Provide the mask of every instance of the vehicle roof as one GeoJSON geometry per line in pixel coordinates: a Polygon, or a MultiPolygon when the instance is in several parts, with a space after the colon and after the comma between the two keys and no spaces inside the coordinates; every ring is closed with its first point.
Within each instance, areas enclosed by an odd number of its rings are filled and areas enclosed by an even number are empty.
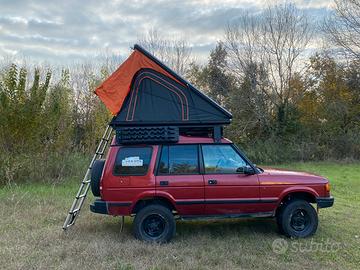
{"type": "MultiPolygon", "coordinates": [[[[188,136],[184,136],[180,135],[179,137],[179,141],[176,143],[174,144],[191,144],[198,143],[213,144],[215,143],[213,138],[204,137],[188,136]]],[[[230,144],[232,143],[232,141],[226,138],[222,138],[221,141],[221,143],[230,144]]],[[[116,145],[116,140],[114,135],[112,142],[112,145],[116,145]]],[[[146,145],[144,144],[134,144],[137,145],[146,145]]],[[[153,144],[148,144],[151,145],[155,145],[153,144]]]]}
{"type": "MultiPolygon", "coordinates": [[[[179,140],[177,144],[183,144],[200,143],[207,143],[212,144],[210,143],[215,143],[213,138],[204,137],[186,136],[179,136],[179,140]]],[[[233,143],[229,139],[223,138],[221,139],[221,143],[233,143]]]]}

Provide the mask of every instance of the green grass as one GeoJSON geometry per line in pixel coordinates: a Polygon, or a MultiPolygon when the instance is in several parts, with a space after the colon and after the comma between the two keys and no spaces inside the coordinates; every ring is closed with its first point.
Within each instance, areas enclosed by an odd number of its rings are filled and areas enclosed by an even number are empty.
{"type": "Polygon", "coordinates": [[[164,245],[156,245],[143,243],[134,239],[131,233],[131,219],[127,217],[124,231],[120,233],[120,218],[91,214],[87,206],[93,198],[88,198],[76,225],[65,233],[60,229],[78,186],[77,180],[71,179],[60,185],[38,184],[7,187],[0,189],[0,269],[171,269],[175,268],[186,269],[349,269],[359,269],[360,259],[360,164],[322,163],[296,163],[277,166],[287,168],[308,171],[320,174],[330,179],[332,186],[332,193],[335,197],[335,204],[333,208],[321,210],[319,216],[319,227],[316,235],[311,238],[296,240],[290,240],[278,234],[275,222],[270,219],[238,219],[215,221],[177,222],[177,234],[171,243],[164,245]],[[284,239],[289,247],[285,253],[279,254],[274,252],[272,247],[273,241],[279,239],[284,239]],[[324,250],[327,242],[334,244],[332,249],[324,250]],[[318,248],[321,244],[323,249],[318,248]]]}

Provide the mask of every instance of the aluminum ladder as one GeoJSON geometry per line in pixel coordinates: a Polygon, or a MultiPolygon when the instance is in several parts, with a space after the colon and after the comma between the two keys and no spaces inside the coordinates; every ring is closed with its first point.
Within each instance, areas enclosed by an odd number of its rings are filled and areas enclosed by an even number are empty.
{"type": "Polygon", "coordinates": [[[104,154],[111,136],[112,132],[112,128],[108,125],[99,144],[93,157],[90,163],[77,193],[70,209],[68,213],[63,226],[63,230],[67,230],[70,226],[74,225],[77,218],[82,207],[88,192],[90,188],[90,180],[91,182],[90,176],[91,170],[93,165],[96,160],[102,158],[104,154]]]}

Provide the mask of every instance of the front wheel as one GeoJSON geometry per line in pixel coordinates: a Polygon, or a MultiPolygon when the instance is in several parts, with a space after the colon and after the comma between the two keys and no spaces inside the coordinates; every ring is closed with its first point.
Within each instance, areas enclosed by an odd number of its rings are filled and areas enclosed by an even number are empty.
{"type": "Polygon", "coordinates": [[[316,232],[318,224],[318,216],[316,210],[307,201],[301,200],[295,200],[285,205],[281,212],[281,214],[279,222],[284,234],[290,237],[303,238],[313,235],[316,232]]]}
{"type": "Polygon", "coordinates": [[[176,227],[176,223],[173,215],[171,211],[166,207],[161,205],[154,204],[145,207],[138,212],[135,217],[133,227],[134,225],[134,234],[137,239],[147,242],[165,243],[171,240],[171,238],[175,235],[176,227]]]}

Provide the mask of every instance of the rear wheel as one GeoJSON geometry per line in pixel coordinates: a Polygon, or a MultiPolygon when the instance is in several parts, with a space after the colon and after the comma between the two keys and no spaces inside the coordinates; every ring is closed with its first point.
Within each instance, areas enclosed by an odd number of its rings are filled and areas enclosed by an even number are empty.
{"type": "Polygon", "coordinates": [[[282,225],[282,215],[284,208],[285,205],[281,205],[277,211],[276,218],[276,220],[279,232],[282,234],[284,234],[284,231],[282,225]]]}
{"type": "Polygon", "coordinates": [[[316,210],[307,201],[301,200],[294,200],[283,206],[279,219],[280,227],[283,231],[284,234],[290,237],[304,238],[312,235],[316,232],[318,224],[318,218],[316,210]]]}
{"type": "Polygon", "coordinates": [[[175,234],[176,228],[176,224],[172,212],[168,208],[161,205],[153,204],[154,205],[149,205],[140,210],[136,215],[134,221],[134,234],[137,239],[148,242],[164,243],[170,241],[175,234]]]}

